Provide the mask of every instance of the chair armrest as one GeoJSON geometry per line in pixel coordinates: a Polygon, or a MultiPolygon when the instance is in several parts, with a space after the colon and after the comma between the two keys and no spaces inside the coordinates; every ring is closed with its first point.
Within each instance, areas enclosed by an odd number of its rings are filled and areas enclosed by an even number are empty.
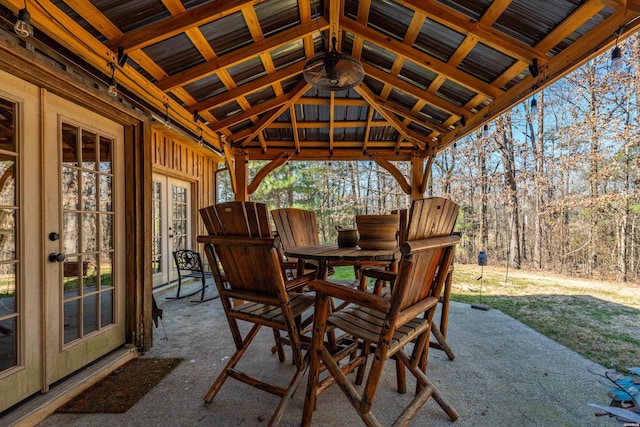
{"type": "Polygon", "coordinates": [[[299,288],[303,287],[310,282],[316,278],[316,271],[311,272],[285,282],[285,287],[288,292],[299,289],[299,288]]]}
{"type": "Polygon", "coordinates": [[[390,303],[389,299],[361,290],[349,288],[343,285],[321,280],[315,280],[309,283],[309,288],[318,293],[325,294],[344,301],[348,303],[353,303],[386,313],[390,307],[390,303]]]}
{"type": "Polygon", "coordinates": [[[365,269],[360,272],[366,276],[374,279],[392,282],[396,279],[398,273],[388,271],[371,268],[365,269]]]}

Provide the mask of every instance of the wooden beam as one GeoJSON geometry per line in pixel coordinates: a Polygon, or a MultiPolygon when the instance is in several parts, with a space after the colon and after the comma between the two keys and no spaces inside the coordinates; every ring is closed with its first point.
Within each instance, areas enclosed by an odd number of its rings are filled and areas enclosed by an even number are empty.
{"type": "Polygon", "coordinates": [[[191,28],[198,27],[208,23],[240,11],[244,7],[262,2],[263,0],[231,0],[223,2],[212,2],[191,8],[182,13],[140,28],[123,35],[110,40],[107,45],[111,50],[116,51],[118,46],[122,46],[126,52],[143,48],[182,33],[191,28]]]}
{"type": "Polygon", "coordinates": [[[426,122],[411,111],[394,103],[380,97],[376,97],[377,105],[381,108],[399,115],[408,120],[420,125],[433,131],[437,131],[439,134],[443,134],[449,132],[449,129],[447,129],[438,124],[430,122],[426,122]]]}
{"type": "MultiPolygon", "coordinates": [[[[373,126],[391,126],[387,120],[376,120],[370,122],[366,120],[354,120],[336,121],[334,120],[333,128],[341,128],[364,127],[368,125],[373,126]]],[[[322,127],[326,127],[331,123],[324,121],[312,121],[298,122],[296,121],[296,127],[302,129],[310,129],[322,127]]],[[[284,122],[274,122],[267,127],[274,129],[292,128],[292,124],[284,122]]]]}
{"type": "Polygon", "coordinates": [[[302,60],[297,62],[271,74],[261,77],[234,89],[228,91],[214,97],[209,98],[197,104],[190,105],[189,111],[204,111],[217,106],[221,106],[229,102],[234,101],[251,93],[272,85],[302,73],[306,60],[302,60]]]}
{"type": "Polygon", "coordinates": [[[334,127],[335,109],[334,100],[335,96],[335,92],[331,91],[330,94],[329,118],[329,149],[332,153],[334,146],[333,148],[334,138],[334,127]]]}
{"type": "MultiPolygon", "coordinates": [[[[463,129],[455,129],[442,136],[437,151],[444,149],[458,139],[473,131],[487,120],[491,120],[529,96],[534,85],[539,89],[546,87],[610,47],[615,41],[615,33],[623,24],[628,23],[637,15],[631,12],[622,9],[611,15],[596,28],[583,36],[552,59],[541,71],[540,75],[535,79],[528,77],[509,89],[505,94],[488,105],[467,121],[467,126],[463,129]]],[[[621,37],[629,36],[640,29],[640,20],[636,20],[631,24],[627,25],[621,37]]]]}
{"type": "Polygon", "coordinates": [[[408,130],[404,125],[394,114],[379,106],[376,95],[363,83],[355,87],[355,90],[374,108],[404,137],[415,145],[424,150],[425,146],[423,141],[415,137],[415,134],[408,130]]]}
{"type": "Polygon", "coordinates": [[[288,161],[291,157],[291,153],[280,153],[279,157],[275,159],[263,167],[256,175],[248,187],[247,191],[250,196],[252,194],[256,191],[260,184],[268,174],[288,161]]]}
{"type": "Polygon", "coordinates": [[[389,37],[367,26],[358,23],[348,18],[342,18],[340,21],[343,28],[348,31],[363,37],[370,42],[395,54],[415,62],[423,67],[428,69],[438,74],[443,74],[449,79],[464,87],[469,89],[474,92],[481,93],[489,97],[494,99],[500,96],[504,91],[445,63],[431,56],[417,50],[403,43],[389,37]]]}
{"type": "MultiPolygon", "coordinates": [[[[295,108],[295,105],[290,105],[289,109],[291,120],[291,125],[294,141],[296,154],[300,153],[300,142],[298,130],[298,126],[295,108]]],[[[276,123],[273,123],[269,126],[271,127],[276,123]]]]}
{"type": "Polygon", "coordinates": [[[290,97],[287,95],[282,95],[282,96],[268,100],[248,110],[233,115],[225,119],[219,121],[210,127],[213,131],[217,131],[221,129],[226,128],[242,121],[247,120],[253,116],[259,115],[278,107],[288,102],[290,97]]]}
{"type": "Polygon", "coordinates": [[[319,23],[311,22],[299,25],[276,34],[267,38],[260,42],[253,43],[245,47],[219,57],[212,61],[206,62],[187,69],[160,80],[155,84],[162,90],[169,91],[177,87],[185,85],[218,72],[224,70],[253,58],[259,56],[265,52],[272,50],[312,34],[318,31],[318,25],[322,29],[326,29],[328,25],[325,19],[321,18],[319,23]]]}
{"type": "Polygon", "coordinates": [[[481,22],[472,20],[467,16],[443,5],[433,0],[398,0],[398,3],[423,14],[445,26],[461,33],[473,36],[483,43],[513,58],[529,62],[535,57],[540,64],[547,63],[548,57],[541,50],[533,48],[524,43],[512,38],[497,30],[481,22]]]}
{"type": "Polygon", "coordinates": [[[304,80],[301,80],[292,90],[289,95],[289,100],[261,118],[252,129],[251,133],[246,137],[244,138],[244,142],[240,145],[241,147],[249,142],[261,132],[270,124],[275,120],[299,98],[303,96],[312,86],[304,80]]]}
{"type": "Polygon", "coordinates": [[[600,0],[588,0],[581,5],[568,17],[543,38],[535,47],[539,50],[546,53],[554,47],[590,19],[605,6],[600,0]]]}
{"type": "Polygon", "coordinates": [[[638,14],[640,14],[640,0],[627,0],[627,4],[626,5],[627,9],[638,14]]]}
{"type": "Polygon", "coordinates": [[[370,157],[380,166],[386,170],[394,177],[405,194],[411,195],[412,191],[412,186],[408,183],[406,178],[399,169],[392,164],[385,158],[375,155],[370,157]]]}

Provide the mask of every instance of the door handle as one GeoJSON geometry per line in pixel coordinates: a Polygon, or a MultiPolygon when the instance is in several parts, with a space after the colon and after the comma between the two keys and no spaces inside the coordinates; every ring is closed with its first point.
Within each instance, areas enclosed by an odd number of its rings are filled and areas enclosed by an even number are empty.
{"type": "Polygon", "coordinates": [[[66,257],[65,254],[61,253],[50,253],[48,257],[48,260],[51,262],[62,262],[64,261],[66,257]]]}

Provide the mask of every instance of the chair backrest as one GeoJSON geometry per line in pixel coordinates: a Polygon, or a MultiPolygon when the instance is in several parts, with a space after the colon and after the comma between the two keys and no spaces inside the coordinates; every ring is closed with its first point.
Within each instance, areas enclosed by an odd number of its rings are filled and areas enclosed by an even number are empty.
{"type": "Polygon", "coordinates": [[[176,265],[179,275],[181,271],[198,272],[204,274],[203,265],[199,253],[191,250],[185,249],[173,251],[174,258],[176,265]]]}
{"type": "Polygon", "coordinates": [[[314,211],[295,208],[284,208],[271,211],[277,233],[284,249],[293,248],[303,246],[312,246],[320,244],[315,213],[314,211]]]}
{"type": "Polygon", "coordinates": [[[451,263],[453,259],[454,247],[448,247],[431,250],[424,248],[425,239],[434,238],[453,239],[459,242],[459,236],[453,236],[453,232],[456,222],[459,206],[450,200],[442,198],[430,198],[415,201],[412,205],[407,232],[406,240],[402,247],[403,256],[412,256],[412,268],[401,265],[392,295],[397,291],[403,294],[398,309],[402,310],[411,306],[419,301],[432,296],[436,298],[439,297],[451,263]],[[401,289],[396,289],[399,283],[403,283],[401,289]]]}
{"type": "Polygon", "coordinates": [[[275,241],[270,232],[266,205],[252,202],[227,202],[203,208],[200,212],[210,236],[202,236],[198,240],[205,243],[205,251],[210,259],[210,263],[220,262],[225,276],[226,286],[219,290],[221,298],[229,297],[255,300],[250,294],[277,297],[281,294],[286,295],[284,281],[280,268],[280,260],[275,247],[275,241]],[[248,294],[239,295],[240,291],[248,294]]]}
{"type": "Polygon", "coordinates": [[[436,197],[413,200],[409,215],[405,241],[410,241],[424,239],[432,237],[448,236],[452,234],[457,218],[459,207],[456,203],[448,199],[436,197]]]}
{"type": "Polygon", "coordinates": [[[200,213],[209,235],[226,236],[267,237],[272,237],[268,216],[268,210],[266,204],[252,202],[234,201],[214,205],[200,209],[200,213]]]}

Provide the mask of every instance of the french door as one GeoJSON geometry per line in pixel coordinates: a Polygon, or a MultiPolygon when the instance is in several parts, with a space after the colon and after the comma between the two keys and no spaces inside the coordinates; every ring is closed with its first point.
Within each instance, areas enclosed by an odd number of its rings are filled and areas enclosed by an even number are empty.
{"type": "Polygon", "coordinates": [[[44,268],[45,277],[46,345],[46,382],[50,384],[124,343],[125,337],[124,312],[124,241],[123,237],[124,219],[123,126],[47,92],[45,100],[43,182],[45,198],[44,213],[45,253],[47,257],[44,268]]]}
{"type": "Polygon", "coordinates": [[[153,281],[155,287],[177,279],[177,272],[174,265],[173,252],[180,249],[191,249],[191,183],[163,175],[153,174],[153,191],[152,195],[153,203],[152,261],[153,281]]]}
{"type": "Polygon", "coordinates": [[[51,384],[125,343],[124,307],[124,212],[123,127],[94,113],[6,73],[0,71],[0,185],[0,412],[38,391],[46,392],[51,384]]]}

